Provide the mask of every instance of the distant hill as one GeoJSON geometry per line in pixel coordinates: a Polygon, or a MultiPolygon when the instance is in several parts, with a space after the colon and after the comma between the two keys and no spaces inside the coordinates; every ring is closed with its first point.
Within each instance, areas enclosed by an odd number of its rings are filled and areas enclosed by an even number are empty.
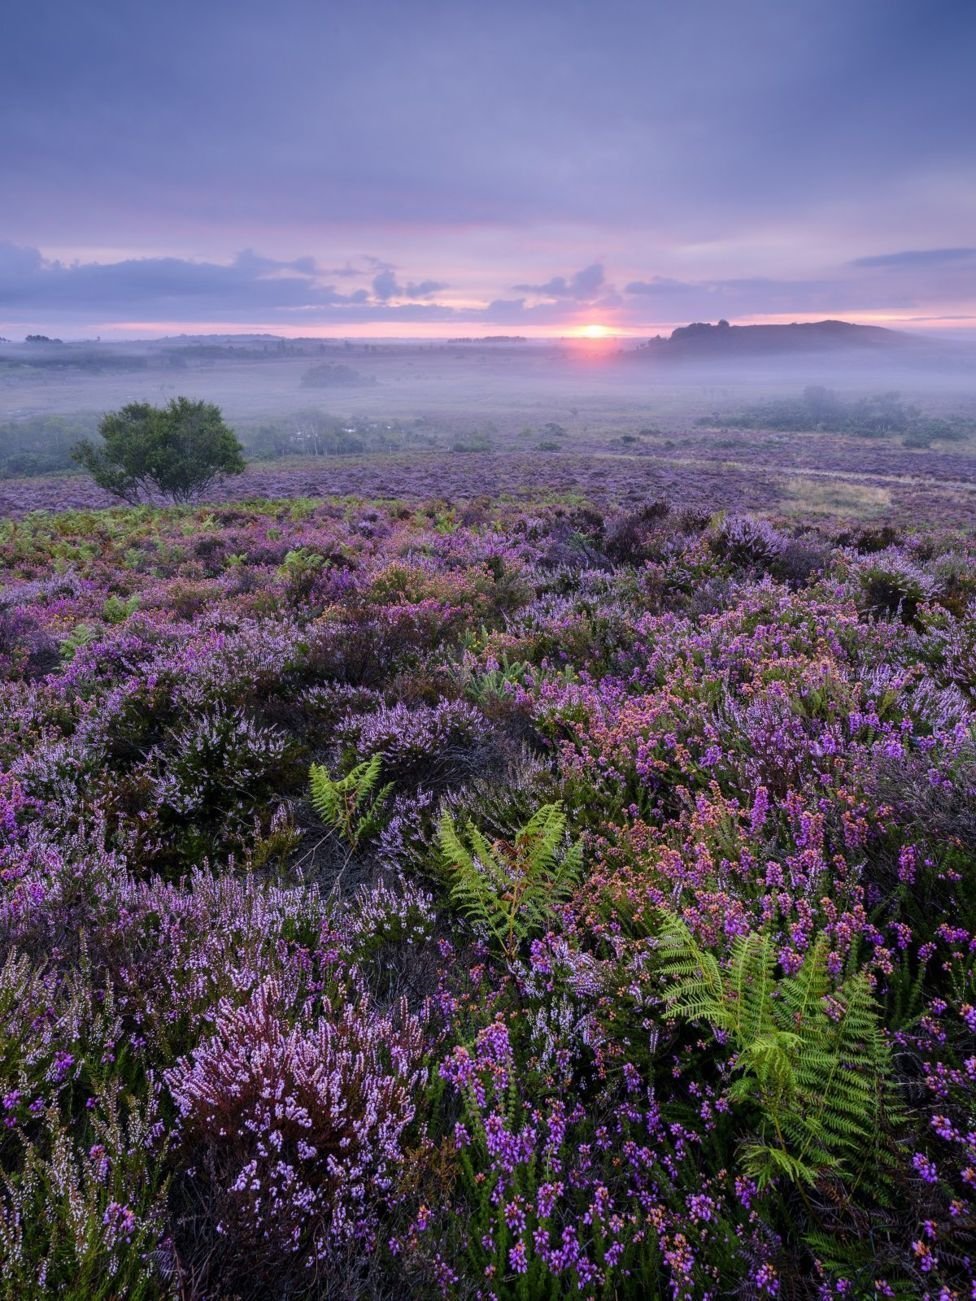
{"type": "Polygon", "coordinates": [[[695,323],[674,330],[669,338],[658,337],[649,341],[636,350],[638,354],[673,359],[702,360],[792,354],[805,354],[857,349],[874,353],[923,346],[926,342],[913,336],[877,326],[864,326],[837,320],[826,320],[821,322],[768,325],[734,326],[723,320],[717,324],[695,323]]]}

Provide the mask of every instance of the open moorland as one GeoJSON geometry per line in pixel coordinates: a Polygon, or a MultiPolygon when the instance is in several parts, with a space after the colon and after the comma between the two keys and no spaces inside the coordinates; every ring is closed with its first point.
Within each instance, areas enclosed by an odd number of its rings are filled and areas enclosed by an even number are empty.
{"type": "Polygon", "coordinates": [[[871,442],[871,473],[844,477],[848,442],[828,443],[837,466],[794,445],[797,463],[731,471],[699,429],[685,458],[470,454],[254,469],[246,489],[314,494],[291,500],[20,515],[0,521],[0,1106],[0,1289],[14,1297],[968,1297],[976,1239],[976,561],[963,452],[891,452],[952,461],[945,481],[920,490],[871,442]],[[384,501],[318,496],[325,484],[383,494],[384,501]],[[800,497],[805,524],[786,496],[794,480],[823,494],[800,497]],[[487,501],[496,486],[521,500],[487,501]]]}
{"type": "Polygon", "coordinates": [[[579,343],[548,347],[515,342],[395,345],[245,338],[165,340],[146,344],[0,346],[0,515],[106,505],[113,500],[71,469],[72,443],[95,432],[101,414],[131,401],[162,402],[178,394],[218,403],[244,444],[251,462],[247,472],[209,493],[213,500],[350,494],[410,499],[533,498],[573,492],[604,507],[635,505],[663,496],[685,505],[711,509],[772,511],[796,520],[884,518],[904,526],[926,519],[965,526],[971,517],[976,483],[976,404],[969,351],[906,346],[902,335],[884,349],[663,363],[648,349],[579,343]]]}
{"type": "Polygon", "coordinates": [[[0,1301],[976,1301],[976,3],[567,0],[206,2],[7,4],[0,39],[0,1301]]]}

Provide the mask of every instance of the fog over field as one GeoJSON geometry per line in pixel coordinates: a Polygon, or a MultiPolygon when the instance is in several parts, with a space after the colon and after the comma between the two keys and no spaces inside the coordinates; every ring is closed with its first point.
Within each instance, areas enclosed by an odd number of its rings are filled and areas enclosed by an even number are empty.
{"type": "MultiPolygon", "coordinates": [[[[43,471],[70,471],[72,443],[95,432],[102,414],[131,402],[165,403],[178,395],[218,403],[246,447],[254,471],[309,459],[319,489],[353,490],[358,483],[383,496],[428,490],[449,495],[512,489],[520,473],[532,487],[578,485],[610,475],[602,490],[610,498],[631,493],[624,464],[636,460],[638,480],[675,484],[677,468],[714,474],[715,463],[764,473],[769,499],[754,491],[754,505],[822,508],[825,478],[834,479],[840,503],[875,511],[915,479],[934,481],[961,508],[976,452],[976,348],[893,332],[846,339],[752,339],[748,331],[712,332],[641,343],[608,339],[374,342],[222,335],[130,342],[0,344],[0,471],[8,480],[43,471]],[[847,414],[804,408],[803,393],[825,388],[847,414]],[[480,457],[482,468],[474,479],[466,455],[480,457]],[[734,335],[747,347],[722,347],[734,335]]],[[[66,503],[83,499],[81,484],[64,488],[66,503]]],[[[258,482],[250,476],[231,490],[240,493],[258,482]]]]}

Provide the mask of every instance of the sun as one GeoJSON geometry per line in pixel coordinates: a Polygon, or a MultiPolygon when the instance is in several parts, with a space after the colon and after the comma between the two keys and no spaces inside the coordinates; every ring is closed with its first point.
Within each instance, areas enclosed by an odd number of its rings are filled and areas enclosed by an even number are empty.
{"type": "Polygon", "coordinates": [[[580,331],[581,336],[588,339],[602,339],[607,337],[610,333],[609,328],[603,324],[595,323],[591,323],[582,327],[580,331]]]}

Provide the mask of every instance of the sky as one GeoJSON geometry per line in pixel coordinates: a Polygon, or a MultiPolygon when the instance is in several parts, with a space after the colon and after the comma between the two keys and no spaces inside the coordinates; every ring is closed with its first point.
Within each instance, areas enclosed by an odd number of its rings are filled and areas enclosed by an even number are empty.
{"type": "Polygon", "coordinates": [[[565,335],[593,326],[643,338],[692,320],[768,321],[840,318],[915,330],[976,330],[976,2],[972,0],[281,0],[34,0],[5,9],[0,47],[0,335],[17,339],[29,332],[102,338],[227,331],[329,336],[565,335]]]}

